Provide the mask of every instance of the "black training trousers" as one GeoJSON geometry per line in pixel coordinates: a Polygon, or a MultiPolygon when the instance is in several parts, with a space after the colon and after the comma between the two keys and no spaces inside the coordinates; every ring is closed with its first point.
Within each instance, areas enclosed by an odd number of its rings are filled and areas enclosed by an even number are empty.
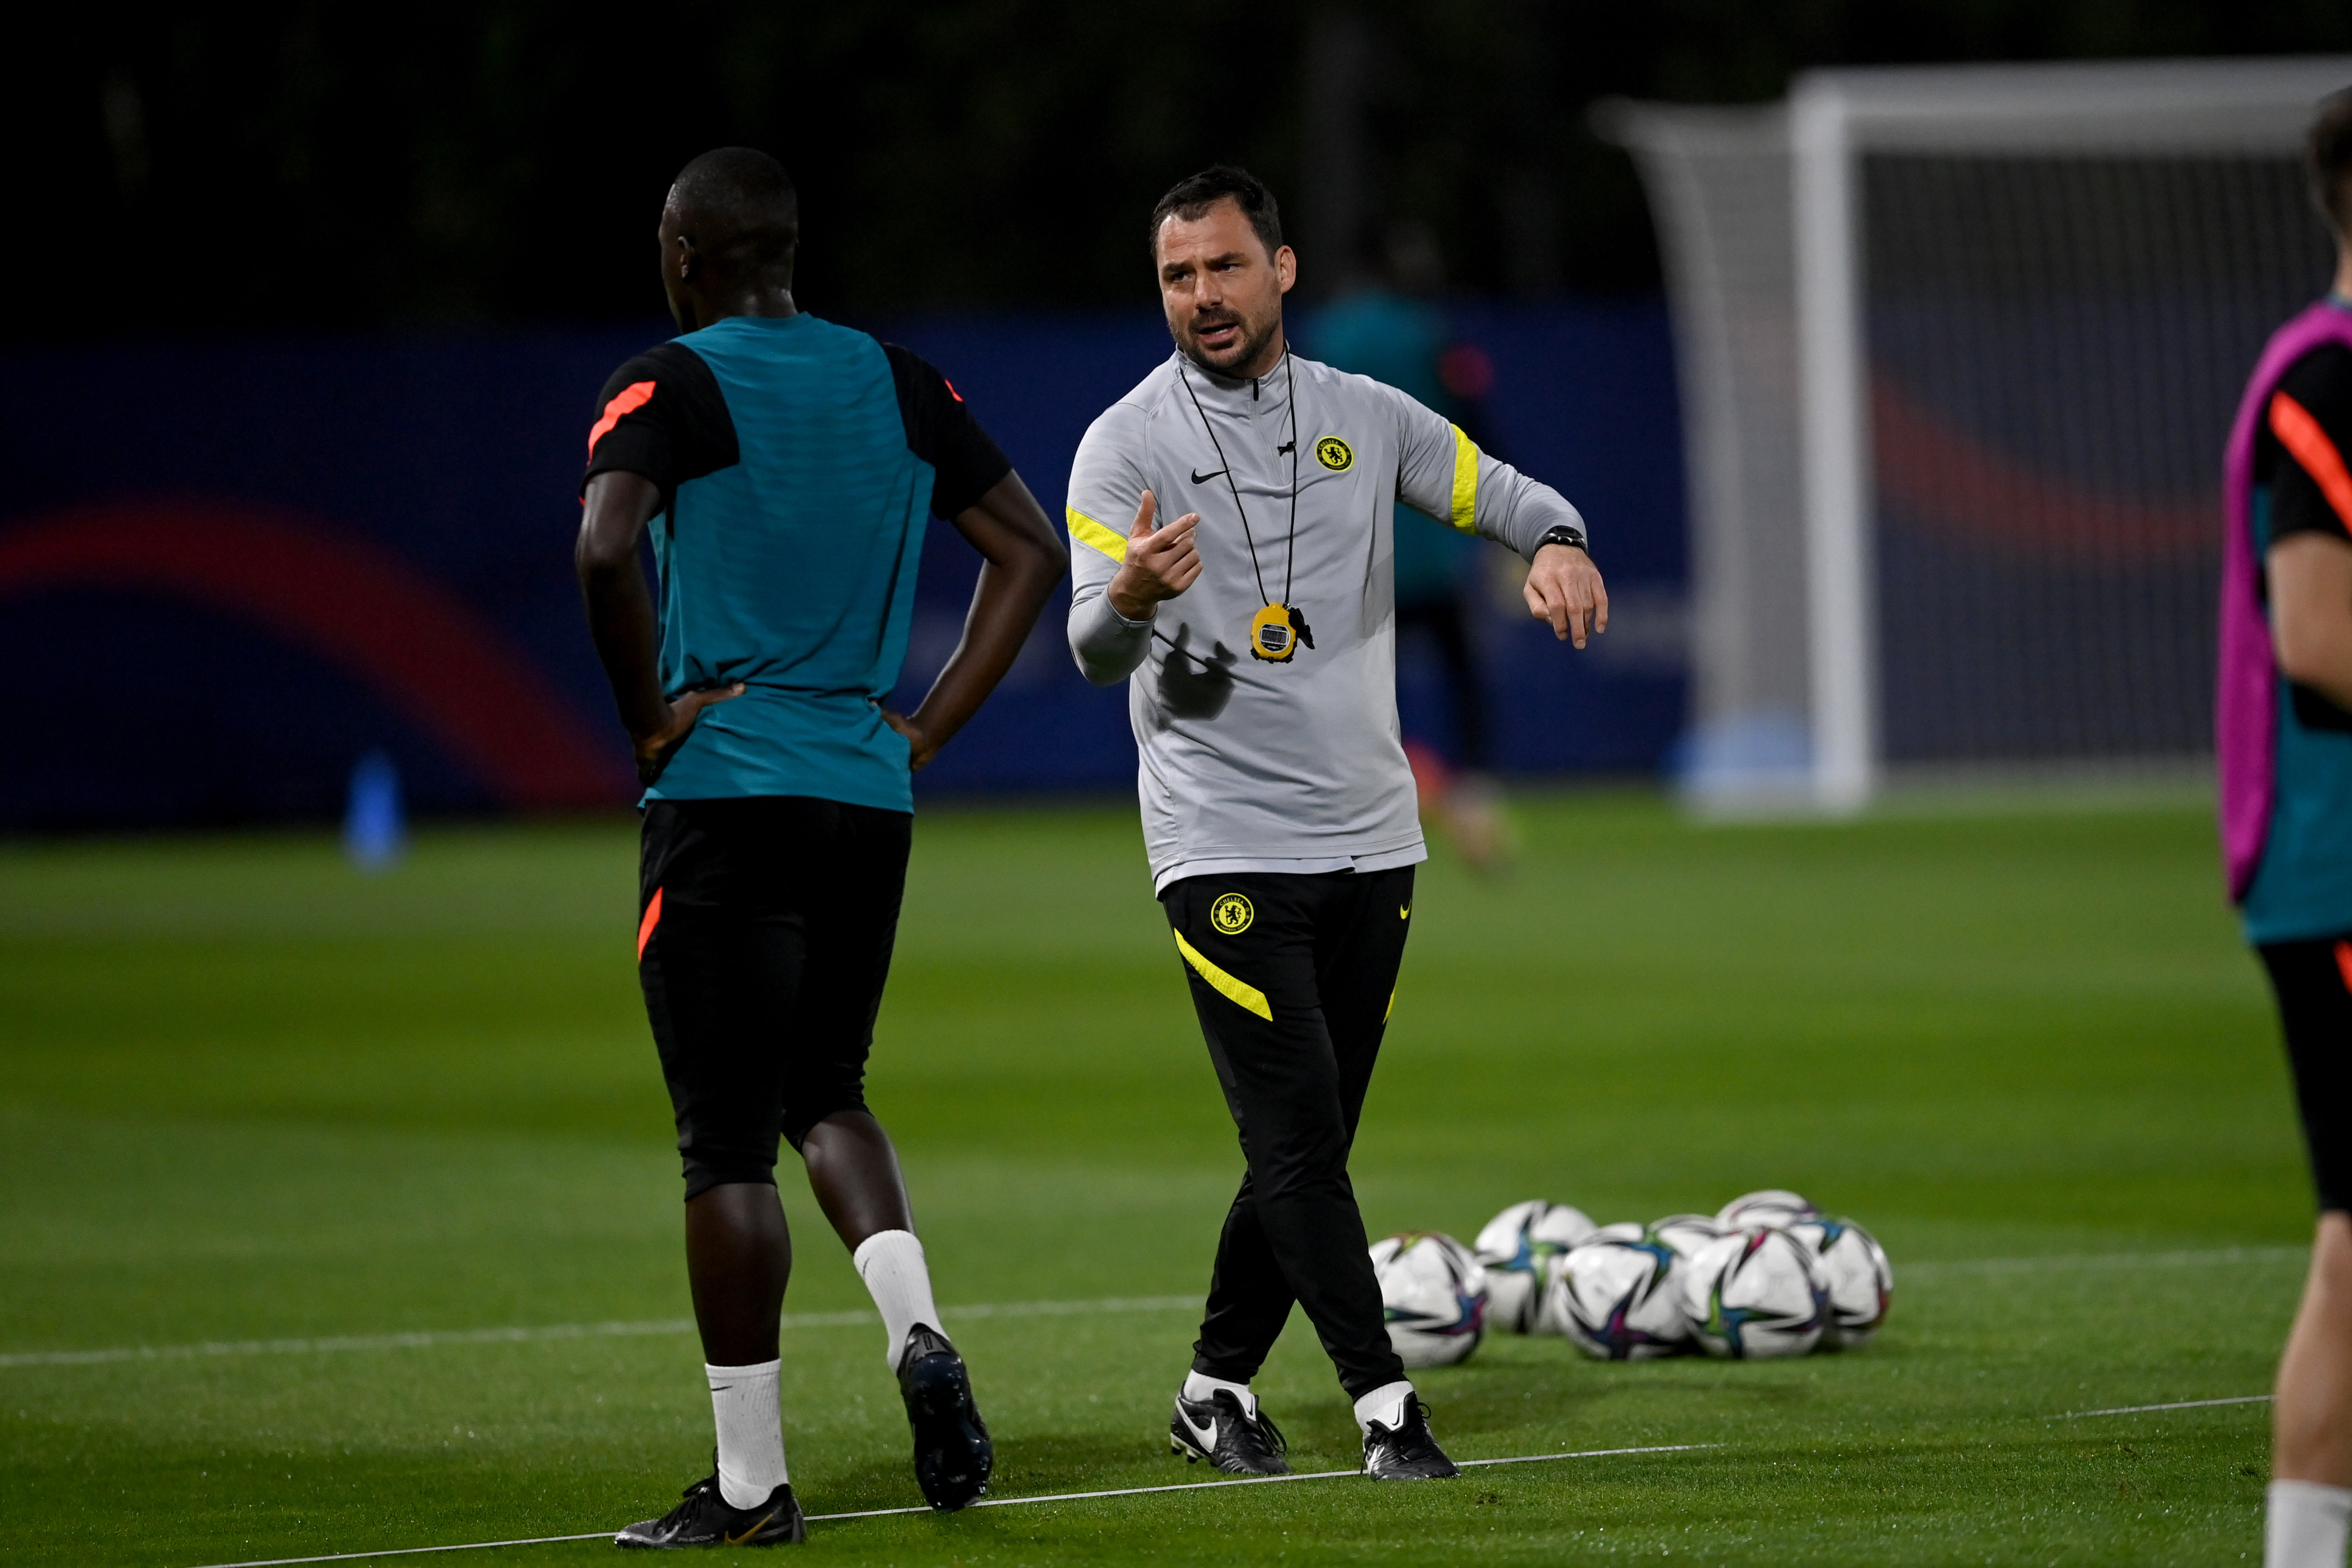
{"type": "Polygon", "coordinates": [[[2259,949],[2276,996],[2320,1210],[2352,1210],[2352,933],[2345,937],[2264,944],[2259,949]]]}
{"type": "Polygon", "coordinates": [[[1351,1398],[1404,1377],[1385,1328],[1383,1304],[1346,1165],[1391,1003],[1409,923],[1414,873],[1408,868],[1380,872],[1297,875],[1255,873],[1182,879],[1162,891],[1213,1066],[1238,1130],[1248,1169],[1223,1226],[1193,1367],[1204,1374],[1246,1384],[1259,1370],[1296,1302],[1304,1308],[1351,1398]]]}
{"type": "Polygon", "coordinates": [[[674,1109],[688,1200],[720,1184],[772,1184],[780,1137],[798,1149],[815,1123],[838,1111],[864,1109],[863,1076],[891,958],[911,839],[911,814],[803,796],[652,801],[645,811],[641,856],[639,967],[646,1005],[674,1109]]]}

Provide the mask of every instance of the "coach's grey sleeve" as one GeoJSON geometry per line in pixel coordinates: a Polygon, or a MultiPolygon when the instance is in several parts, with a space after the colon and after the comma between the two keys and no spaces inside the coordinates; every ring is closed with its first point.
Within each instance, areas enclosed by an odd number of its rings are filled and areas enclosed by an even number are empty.
{"type": "Polygon", "coordinates": [[[1133,453],[1139,449],[1143,411],[1122,402],[1097,417],[1082,440],[1073,465],[1066,519],[1071,540],[1073,594],[1067,628],[1070,646],[1078,668],[1091,683],[1108,686],[1125,679],[1141,665],[1149,650],[1152,620],[1129,621],[1108,600],[1107,588],[1125,558],[1128,532],[1145,486],[1133,453]]]}
{"type": "Polygon", "coordinates": [[[1557,491],[1481,451],[1458,427],[1404,394],[1381,387],[1393,401],[1399,427],[1399,500],[1437,521],[1504,544],[1530,561],[1544,534],[1554,526],[1568,525],[1590,537],[1590,531],[1577,509],[1557,491]]]}

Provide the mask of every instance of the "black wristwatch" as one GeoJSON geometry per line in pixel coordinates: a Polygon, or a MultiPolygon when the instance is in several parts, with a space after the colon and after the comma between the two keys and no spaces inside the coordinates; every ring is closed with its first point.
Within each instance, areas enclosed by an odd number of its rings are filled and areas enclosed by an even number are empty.
{"type": "Polygon", "coordinates": [[[1582,531],[1569,525],[1554,525],[1538,541],[1538,548],[1556,544],[1570,546],[1584,552],[1590,556],[1590,549],[1582,531]]]}

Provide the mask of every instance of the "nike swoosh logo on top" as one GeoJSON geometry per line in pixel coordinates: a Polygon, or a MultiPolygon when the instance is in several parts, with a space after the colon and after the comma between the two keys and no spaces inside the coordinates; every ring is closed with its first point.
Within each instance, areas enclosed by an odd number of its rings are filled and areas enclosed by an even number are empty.
{"type": "Polygon", "coordinates": [[[747,1542],[775,1517],[772,1510],[740,1535],[728,1535],[722,1531],[723,1539],[727,1544],[741,1544],[747,1542]]]}
{"type": "Polygon", "coordinates": [[[1401,920],[1409,920],[1409,905],[1400,905],[1400,916],[1401,920]]]}
{"type": "Polygon", "coordinates": [[[1205,474],[1196,471],[1192,472],[1192,483],[1198,484],[1223,474],[1228,470],[1221,469],[1205,474]]]}

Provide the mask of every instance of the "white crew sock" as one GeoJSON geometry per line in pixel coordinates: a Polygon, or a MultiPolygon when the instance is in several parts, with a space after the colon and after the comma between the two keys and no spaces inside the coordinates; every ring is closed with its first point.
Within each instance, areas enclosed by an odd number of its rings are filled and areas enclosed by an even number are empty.
{"type": "Polygon", "coordinates": [[[1188,1372],[1181,1391],[1181,1397],[1196,1403],[1208,1401],[1217,1390],[1225,1390],[1235,1395],[1245,1416],[1255,1421],[1256,1415],[1256,1399],[1247,1384],[1213,1377],[1195,1371],[1188,1372]]]}
{"type": "Polygon", "coordinates": [[[2352,1525],[2352,1489],[2306,1481],[2278,1479],[2268,1483],[2264,1568],[2346,1568],[2348,1525],[2352,1525]]]}
{"type": "Polygon", "coordinates": [[[872,1235],[854,1251],[853,1259],[883,1319],[886,1334],[886,1363],[896,1373],[908,1331],[919,1322],[944,1334],[934,1301],[923,1248],[918,1238],[908,1230],[887,1230],[872,1235]]]}
{"type": "Polygon", "coordinates": [[[1354,1413],[1360,1427],[1368,1436],[1370,1424],[1377,1422],[1393,1431],[1402,1423],[1407,1401],[1414,1395],[1413,1386],[1407,1381],[1397,1381],[1375,1389],[1354,1402],[1354,1413]]]}
{"type": "Polygon", "coordinates": [[[716,1426],[719,1485],[723,1498],[733,1508],[749,1509],[765,1501],[775,1488],[788,1481],[780,1414],[779,1384],[781,1360],[744,1366],[706,1365],[716,1426]]]}

